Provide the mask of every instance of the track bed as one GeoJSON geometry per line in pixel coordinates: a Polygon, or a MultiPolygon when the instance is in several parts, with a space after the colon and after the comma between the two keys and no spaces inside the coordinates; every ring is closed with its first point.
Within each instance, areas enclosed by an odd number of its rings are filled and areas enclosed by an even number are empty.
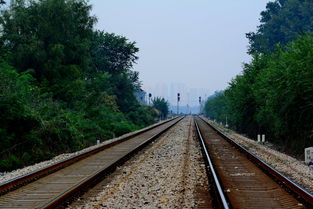
{"type": "Polygon", "coordinates": [[[294,208],[305,208],[305,206],[297,199],[283,188],[274,180],[255,164],[247,158],[248,157],[237,149],[200,118],[195,118],[201,133],[221,184],[229,206],[233,208],[294,208]]]}
{"type": "Polygon", "coordinates": [[[0,196],[0,208],[14,208],[18,209],[29,208],[52,208],[59,204],[83,187],[84,187],[91,183],[105,173],[105,171],[109,169],[124,158],[131,154],[147,142],[159,135],[178,122],[182,118],[178,118],[162,124],[152,129],[135,136],[125,141],[118,143],[113,146],[90,156],[71,165],[39,179],[20,188],[0,196]]]}

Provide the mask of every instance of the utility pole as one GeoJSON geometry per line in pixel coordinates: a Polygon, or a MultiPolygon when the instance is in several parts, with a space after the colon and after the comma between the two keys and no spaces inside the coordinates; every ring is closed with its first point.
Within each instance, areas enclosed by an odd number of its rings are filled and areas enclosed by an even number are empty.
{"type": "Polygon", "coordinates": [[[180,97],[180,93],[177,93],[177,116],[179,113],[179,105],[180,97]]]}

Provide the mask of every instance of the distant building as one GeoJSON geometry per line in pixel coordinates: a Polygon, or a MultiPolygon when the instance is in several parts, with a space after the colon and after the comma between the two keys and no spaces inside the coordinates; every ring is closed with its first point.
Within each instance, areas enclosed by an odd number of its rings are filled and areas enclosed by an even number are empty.
{"type": "Polygon", "coordinates": [[[137,99],[140,104],[145,105],[147,104],[146,99],[146,92],[140,88],[135,90],[135,95],[137,99]]]}

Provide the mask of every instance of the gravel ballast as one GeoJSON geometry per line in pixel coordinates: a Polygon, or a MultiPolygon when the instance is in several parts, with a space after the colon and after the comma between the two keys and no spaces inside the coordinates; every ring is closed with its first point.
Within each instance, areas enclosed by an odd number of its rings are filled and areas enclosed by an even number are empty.
{"type": "MultiPolygon", "coordinates": [[[[205,203],[210,205],[210,200],[206,200],[199,198],[199,188],[209,196],[207,178],[198,143],[193,137],[192,126],[192,117],[187,117],[180,122],[148,148],[139,153],[126,163],[111,174],[111,180],[106,184],[102,185],[102,191],[94,195],[90,195],[88,198],[82,197],[67,208],[82,208],[86,209],[93,208],[196,208],[205,203]]],[[[88,192],[92,193],[92,189],[88,192]]]]}
{"type": "Polygon", "coordinates": [[[273,145],[267,142],[262,144],[254,140],[250,139],[235,132],[219,125],[207,119],[205,119],[209,122],[213,124],[226,135],[228,136],[246,148],[251,152],[272,166],[277,170],[313,194],[313,169],[308,166],[304,164],[304,162],[298,160],[288,155],[273,149],[273,145]]]}

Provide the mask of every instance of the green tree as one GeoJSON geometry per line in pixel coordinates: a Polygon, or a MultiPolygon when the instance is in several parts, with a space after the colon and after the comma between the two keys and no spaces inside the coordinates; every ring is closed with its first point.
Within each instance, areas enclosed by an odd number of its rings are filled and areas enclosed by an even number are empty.
{"type": "Polygon", "coordinates": [[[229,87],[223,93],[210,98],[205,105],[205,111],[207,115],[221,121],[226,113],[229,117],[230,123],[235,129],[248,135],[253,138],[258,134],[266,134],[269,140],[281,145],[282,148],[292,153],[302,154],[304,147],[312,145],[313,129],[313,124],[312,117],[313,111],[312,106],[313,96],[313,70],[312,61],[313,47],[313,20],[313,2],[309,0],[277,0],[267,4],[266,10],[261,13],[261,24],[258,28],[257,32],[252,32],[247,34],[250,44],[249,52],[252,56],[252,61],[243,67],[243,72],[235,77],[230,83],[229,87]]]}
{"type": "Polygon", "coordinates": [[[93,71],[99,72],[100,71],[109,73],[113,75],[127,72],[131,69],[138,58],[135,54],[140,50],[135,46],[136,42],[129,42],[128,39],[122,36],[116,35],[112,33],[106,33],[102,31],[95,31],[92,37],[92,41],[90,49],[91,49],[91,55],[92,59],[93,71]]]}
{"type": "Polygon", "coordinates": [[[266,60],[266,56],[255,55],[251,63],[244,65],[244,69],[242,75],[237,75],[230,83],[229,87],[225,91],[225,95],[227,98],[227,103],[230,107],[229,108],[229,116],[230,120],[234,127],[241,132],[247,133],[253,137],[262,130],[262,129],[256,121],[255,116],[258,108],[258,104],[256,103],[254,94],[253,93],[253,86],[259,73],[265,68],[267,64],[266,60]]]}
{"type": "Polygon", "coordinates": [[[258,26],[257,32],[251,32],[246,34],[247,38],[248,38],[250,43],[249,52],[251,54],[256,52],[263,53],[267,53],[272,52],[277,44],[284,46],[289,42],[303,35],[308,32],[313,32],[313,4],[312,0],[276,0],[273,2],[269,2],[266,7],[266,10],[261,12],[261,16],[260,20],[262,24],[258,26]]]}
{"type": "Polygon", "coordinates": [[[207,100],[204,107],[204,111],[205,115],[211,118],[211,119],[215,119],[219,121],[225,122],[226,117],[230,117],[228,116],[227,103],[226,98],[223,91],[218,91],[213,94],[215,95],[210,96],[207,100]]]}
{"type": "Polygon", "coordinates": [[[262,133],[267,135],[269,140],[278,144],[288,152],[302,154],[303,148],[312,144],[313,130],[313,96],[313,73],[312,69],[313,57],[313,34],[303,36],[291,42],[284,47],[277,48],[273,53],[265,55],[255,55],[251,63],[244,66],[243,73],[232,80],[229,87],[223,92],[209,98],[205,105],[205,111],[207,116],[223,122],[226,113],[230,121],[230,125],[237,130],[246,134],[253,138],[258,134],[262,133]]]}
{"type": "Polygon", "coordinates": [[[7,51],[7,60],[20,72],[24,72],[30,69],[34,70],[33,76],[40,82],[42,86],[53,92],[56,98],[64,100],[71,100],[75,95],[74,89],[78,90],[84,88],[83,83],[84,73],[88,68],[90,62],[88,49],[92,33],[93,25],[97,19],[89,15],[91,8],[85,0],[41,0],[37,1],[25,0],[17,0],[15,4],[9,9],[2,11],[0,22],[2,27],[1,43],[1,48],[7,51]]]}
{"type": "Polygon", "coordinates": [[[110,85],[111,83],[110,93],[116,96],[116,101],[118,106],[121,111],[125,113],[129,113],[136,110],[139,105],[134,95],[134,90],[140,86],[138,72],[131,71],[131,69],[138,58],[135,54],[140,50],[135,46],[135,42],[130,42],[124,37],[120,36],[110,33],[105,33],[101,31],[95,31],[93,34],[92,43],[90,49],[91,56],[92,60],[92,70],[89,75],[92,77],[97,74],[105,72],[110,74],[110,85]]]}
{"type": "Polygon", "coordinates": [[[313,115],[313,55],[313,35],[300,37],[283,48],[277,49],[271,56],[268,62],[268,66],[258,75],[257,80],[254,86],[254,94],[259,107],[257,115],[257,119],[258,123],[266,127],[266,129],[270,130],[271,134],[278,143],[286,143],[299,150],[306,146],[312,145],[313,115]]]}
{"type": "Polygon", "coordinates": [[[50,158],[56,154],[78,150],[88,145],[94,144],[96,140],[103,140],[129,132],[154,122],[154,112],[152,108],[139,105],[134,95],[134,89],[140,85],[138,73],[130,70],[137,59],[138,48],[124,37],[113,34],[109,34],[92,30],[96,18],[89,15],[91,7],[85,0],[17,0],[15,4],[1,11],[0,22],[0,82],[0,172],[16,168],[50,158]]]}
{"type": "Polygon", "coordinates": [[[164,98],[157,97],[153,99],[152,102],[154,108],[160,111],[161,115],[160,115],[162,119],[165,119],[167,116],[169,112],[168,103],[164,98]]]}

